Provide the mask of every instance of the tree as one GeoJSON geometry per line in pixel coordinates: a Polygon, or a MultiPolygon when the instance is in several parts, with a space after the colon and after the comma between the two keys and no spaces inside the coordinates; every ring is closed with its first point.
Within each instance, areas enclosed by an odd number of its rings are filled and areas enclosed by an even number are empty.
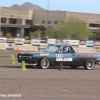
{"type": "Polygon", "coordinates": [[[56,38],[54,37],[55,29],[52,27],[48,27],[46,31],[46,32],[49,36],[51,38],[56,38]]]}
{"type": "Polygon", "coordinates": [[[90,39],[95,40],[100,40],[100,31],[96,31],[98,32],[94,32],[90,37],[90,39]]]}
{"type": "Polygon", "coordinates": [[[12,34],[8,32],[7,34],[6,32],[6,37],[8,38],[12,37],[12,34]]]}
{"type": "Polygon", "coordinates": [[[90,37],[92,32],[87,28],[87,26],[84,21],[81,20],[77,18],[73,17],[69,17],[65,22],[64,20],[61,24],[60,22],[58,29],[54,32],[53,36],[55,37],[53,38],[60,38],[75,39],[88,39],[89,35],[90,37]]]}
{"type": "Polygon", "coordinates": [[[0,32],[0,37],[4,36],[3,35],[3,32],[1,30],[0,32]]]}
{"type": "Polygon", "coordinates": [[[39,31],[31,32],[30,33],[30,37],[32,38],[36,38],[40,37],[41,32],[38,30],[39,31]]]}

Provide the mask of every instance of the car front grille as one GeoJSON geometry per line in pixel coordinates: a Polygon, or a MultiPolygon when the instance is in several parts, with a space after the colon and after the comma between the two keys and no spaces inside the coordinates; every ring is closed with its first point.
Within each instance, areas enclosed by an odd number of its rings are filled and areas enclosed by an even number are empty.
{"type": "Polygon", "coordinates": [[[19,54],[17,57],[21,59],[28,59],[33,56],[32,55],[32,54],[19,54]]]}

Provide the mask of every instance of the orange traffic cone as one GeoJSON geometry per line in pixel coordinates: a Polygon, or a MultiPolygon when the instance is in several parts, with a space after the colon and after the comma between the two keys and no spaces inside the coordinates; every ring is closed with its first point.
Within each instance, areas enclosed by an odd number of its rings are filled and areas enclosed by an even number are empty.
{"type": "Polygon", "coordinates": [[[60,65],[59,70],[63,70],[63,62],[60,62],[60,65]]]}
{"type": "Polygon", "coordinates": [[[17,56],[18,52],[20,51],[18,47],[17,47],[14,53],[14,56],[17,56]]]}
{"type": "Polygon", "coordinates": [[[29,48],[27,48],[27,51],[29,51],[29,48]]]}
{"type": "Polygon", "coordinates": [[[41,50],[42,49],[38,48],[38,51],[41,52],[41,50]]]}
{"type": "Polygon", "coordinates": [[[18,47],[17,47],[16,51],[19,52],[20,51],[18,47]]]}

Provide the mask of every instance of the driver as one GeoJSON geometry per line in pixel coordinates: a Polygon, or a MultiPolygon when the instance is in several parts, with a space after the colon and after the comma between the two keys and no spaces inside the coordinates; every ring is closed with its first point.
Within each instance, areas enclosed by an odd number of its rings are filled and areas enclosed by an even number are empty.
{"type": "Polygon", "coordinates": [[[70,52],[70,48],[68,47],[63,47],[63,52],[70,52]]]}

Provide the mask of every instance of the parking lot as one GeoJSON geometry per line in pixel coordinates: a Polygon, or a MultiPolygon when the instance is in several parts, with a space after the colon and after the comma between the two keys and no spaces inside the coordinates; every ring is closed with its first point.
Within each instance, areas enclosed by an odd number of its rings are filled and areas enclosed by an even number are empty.
{"type": "Polygon", "coordinates": [[[15,65],[11,65],[11,54],[15,53],[13,52],[15,51],[9,50],[2,51],[1,49],[0,54],[0,100],[100,100],[100,66],[96,66],[93,70],[84,70],[84,68],[75,69],[71,69],[68,67],[67,67],[60,71],[61,70],[58,70],[59,67],[47,69],[29,68],[28,67],[26,71],[22,71],[21,69],[21,65],[19,65],[16,61],[16,64],[15,65]],[[15,98],[14,95],[17,95],[15,98]]]}

